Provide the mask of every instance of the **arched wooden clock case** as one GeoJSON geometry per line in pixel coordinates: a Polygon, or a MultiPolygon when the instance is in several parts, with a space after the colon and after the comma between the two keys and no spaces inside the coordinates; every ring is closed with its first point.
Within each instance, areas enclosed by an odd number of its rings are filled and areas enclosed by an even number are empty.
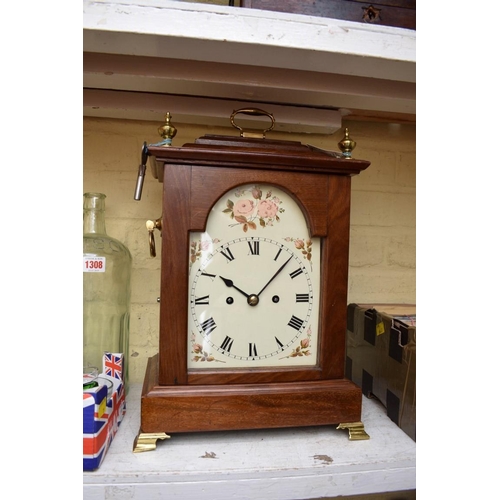
{"type": "MultiPolygon", "coordinates": [[[[369,166],[369,162],[350,158],[341,158],[299,142],[207,135],[181,147],[148,146],[147,152],[153,175],[163,183],[159,352],[149,359],[141,399],[141,425],[133,451],[144,451],[155,448],[157,440],[174,433],[248,429],[335,425],[349,428],[351,439],[367,439],[361,420],[362,390],[344,377],[348,270],[351,177],[369,166]],[[321,268],[317,360],[313,366],[299,366],[221,369],[218,365],[202,370],[188,369],[189,345],[188,341],[190,233],[204,231],[212,208],[224,194],[248,184],[272,186],[290,195],[303,212],[311,238],[321,238],[321,268]]],[[[258,232],[250,227],[242,236],[250,237],[258,232]]]]}

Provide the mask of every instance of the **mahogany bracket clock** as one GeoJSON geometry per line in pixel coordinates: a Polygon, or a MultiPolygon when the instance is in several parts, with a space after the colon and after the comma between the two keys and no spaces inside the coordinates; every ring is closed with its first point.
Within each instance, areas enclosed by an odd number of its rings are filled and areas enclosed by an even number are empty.
{"type": "Polygon", "coordinates": [[[173,433],[331,425],[349,429],[350,439],[368,439],[361,421],[362,389],[344,378],[351,178],[369,166],[369,162],[350,158],[353,142],[346,133],[342,154],[325,151],[299,142],[271,140],[246,133],[233,122],[237,113],[269,115],[274,126],[274,117],[261,110],[249,109],[234,111],[230,122],[241,130],[240,137],[207,135],[181,147],[170,146],[175,131],[168,113],[161,144],[144,146],[138,184],[141,188],[148,158],[154,177],[163,183],[162,217],[149,222],[151,254],[155,255],[153,229],[162,229],[159,353],[149,359],[141,396],[141,425],[134,444],[134,452],[155,449],[157,441],[173,433]]]}

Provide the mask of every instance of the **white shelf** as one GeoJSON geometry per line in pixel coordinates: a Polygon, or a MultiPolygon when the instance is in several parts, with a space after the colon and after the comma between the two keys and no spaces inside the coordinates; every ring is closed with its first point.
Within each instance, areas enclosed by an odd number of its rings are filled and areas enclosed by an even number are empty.
{"type": "Polygon", "coordinates": [[[173,435],[170,439],[159,441],[155,451],[133,454],[133,443],[140,426],[140,385],[131,386],[127,401],[127,413],[101,467],[96,471],[83,473],[84,500],[127,499],[141,500],[181,498],[185,500],[246,500],[294,500],[407,490],[416,489],[416,443],[389,419],[380,403],[363,397],[362,420],[371,439],[364,441],[349,441],[347,432],[330,427],[299,428],[258,431],[239,431],[173,435]]]}
{"type": "MultiPolygon", "coordinates": [[[[262,108],[273,106],[289,107],[289,116],[297,116],[299,130],[332,134],[338,127],[325,125],[325,120],[335,122],[342,116],[378,117],[405,122],[414,122],[416,111],[416,31],[399,28],[263,10],[164,0],[83,0],[84,116],[90,116],[161,121],[168,108],[177,123],[185,122],[212,125],[227,125],[231,112],[246,103],[262,108]]],[[[287,112],[280,108],[276,113],[277,121],[287,112]]],[[[285,123],[283,131],[297,131],[289,128],[285,123]]]]}

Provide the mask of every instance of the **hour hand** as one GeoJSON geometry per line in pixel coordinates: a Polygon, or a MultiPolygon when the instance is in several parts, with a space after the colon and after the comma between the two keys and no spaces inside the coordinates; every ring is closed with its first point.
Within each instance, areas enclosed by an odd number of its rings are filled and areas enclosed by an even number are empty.
{"type": "Polygon", "coordinates": [[[226,285],[226,286],[231,288],[231,287],[235,289],[245,296],[245,297],[249,298],[249,294],[248,294],[236,286],[234,284],[232,280],[219,276],[224,282],[226,285]]]}

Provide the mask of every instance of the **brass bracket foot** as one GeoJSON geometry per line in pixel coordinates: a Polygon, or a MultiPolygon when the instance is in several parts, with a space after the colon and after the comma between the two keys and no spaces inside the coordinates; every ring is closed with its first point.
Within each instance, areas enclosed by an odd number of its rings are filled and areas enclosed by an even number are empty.
{"type": "Polygon", "coordinates": [[[156,449],[156,443],[158,439],[164,440],[171,437],[165,433],[139,433],[134,440],[133,451],[135,453],[141,452],[152,451],[156,449]]]}
{"type": "Polygon", "coordinates": [[[349,440],[367,440],[371,437],[365,432],[364,428],[364,424],[361,422],[355,422],[353,423],[342,423],[338,425],[337,429],[348,429],[349,433],[349,440]]]}

